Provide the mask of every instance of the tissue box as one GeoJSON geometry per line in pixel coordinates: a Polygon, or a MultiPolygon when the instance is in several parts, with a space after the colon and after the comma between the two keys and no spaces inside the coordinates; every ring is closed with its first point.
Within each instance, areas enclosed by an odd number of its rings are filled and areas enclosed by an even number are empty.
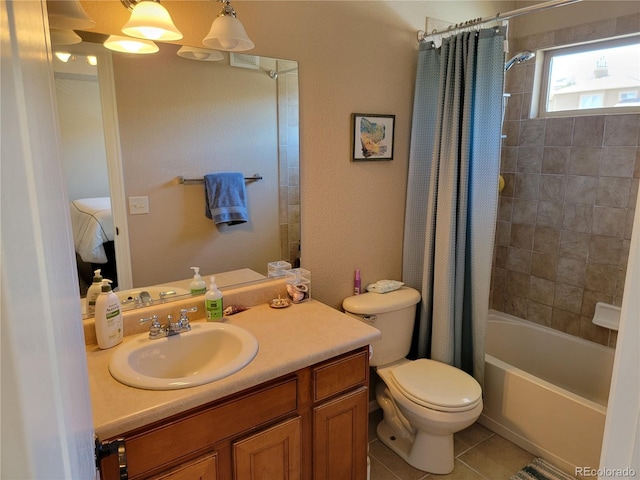
{"type": "Polygon", "coordinates": [[[279,260],[281,261],[269,262],[268,265],[268,277],[279,277],[284,275],[285,271],[290,270],[292,266],[291,263],[285,261],[279,260]]]}
{"type": "Polygon", "coordinates": [[[284,272],[285,278],[287,285],[287,292],[290,299],[293,303],[300,303],[309,300],[311,297],[311,271],[301,268],[289,270],[284,272]]]}

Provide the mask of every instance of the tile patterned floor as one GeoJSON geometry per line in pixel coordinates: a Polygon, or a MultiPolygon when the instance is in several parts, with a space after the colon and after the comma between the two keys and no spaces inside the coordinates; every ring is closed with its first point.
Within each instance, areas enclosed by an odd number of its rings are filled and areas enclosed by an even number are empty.
{"type": "Polygon", "coordinates": [[[393,452],[376,437],[375,432],[376,426],[382,415],[381,409],[370,413],[369,430],[369,453],[371,464],[371,480],[419,480],[426,479],[469,480],[507,480],[519,470],[533,460],[535,456],[489,430],[477,423],[455,435],[454,442],[455,466],[453,472],[447,475],[441,475],[429,474],[411,467],[393,452]]]}

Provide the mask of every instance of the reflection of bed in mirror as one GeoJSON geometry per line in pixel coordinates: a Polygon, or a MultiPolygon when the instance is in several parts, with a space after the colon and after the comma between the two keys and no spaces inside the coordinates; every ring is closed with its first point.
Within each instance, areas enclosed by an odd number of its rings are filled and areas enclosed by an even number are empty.
{"type": "Polygon", "coordinates": [[[112,286],[117,288],[117,273],[115,261],[114,242],[114,224],[112,216],[110,197],[93,197],[73,200],[70,204],[71,222],[78,267],[78,271],[81,293],[84,297],[87,288],[91,284],[94,270],[100,268],[103,277],[113,281],[112,286]]]}

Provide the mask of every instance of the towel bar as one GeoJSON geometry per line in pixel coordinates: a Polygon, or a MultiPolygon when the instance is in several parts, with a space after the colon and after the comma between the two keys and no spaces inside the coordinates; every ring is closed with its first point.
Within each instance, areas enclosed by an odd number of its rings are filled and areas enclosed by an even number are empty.
{"type": "MultiPolygon", "coordinates": [[[[190,185],[197,184],[204,184],[204,178],[186,178],[183,176],[178,176],[178,180],[180,184],[190,185]]],[[[264,178],[257,173],[252,176],[248,177],[244,177],[244,181],[256,181],[261,180],[264,178]]]]}

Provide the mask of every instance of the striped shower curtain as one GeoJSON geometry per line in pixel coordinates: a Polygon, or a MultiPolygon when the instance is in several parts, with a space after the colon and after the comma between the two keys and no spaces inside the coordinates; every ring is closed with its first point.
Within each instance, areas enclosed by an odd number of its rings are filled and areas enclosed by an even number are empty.
{"type": "Polygon", "coordinates": [[[497,207],[504,64],[503,44],[505,29],[501,27],[461,33],[444,39],[440,48],[424,42],[420,44],[413,115],[405,225],[403,264],[403,282],[421,292],[422,300],[418,309],[412,354],[417,357],[432,358],[458,367],[472,375],[482,384],[484,375],[484,345],[497,207]]]}

